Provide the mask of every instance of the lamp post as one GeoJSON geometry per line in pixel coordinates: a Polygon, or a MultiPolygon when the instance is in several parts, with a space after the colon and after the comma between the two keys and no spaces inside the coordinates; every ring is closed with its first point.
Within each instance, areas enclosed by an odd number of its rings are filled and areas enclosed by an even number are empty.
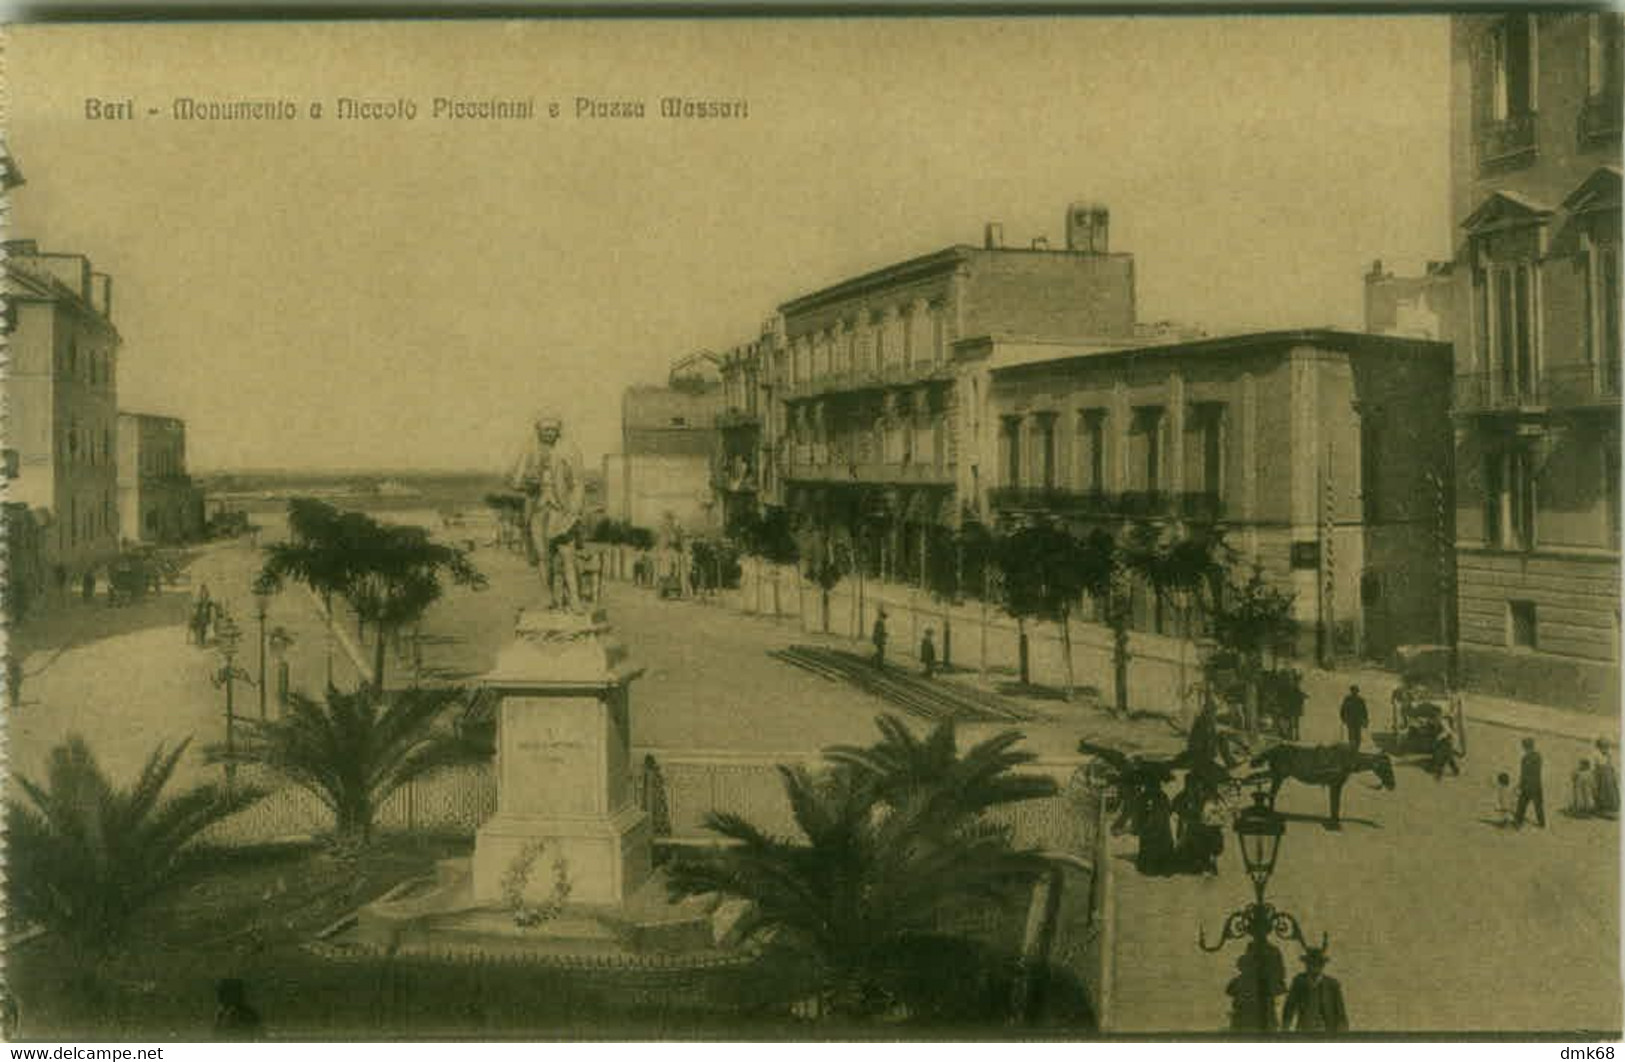
{"type": "Polygon", "coordinates": [[[234,688],[236,680],[251,678],[235,662],[240,640],[240,631],[235,621],[222,608],[222,615],[216,626],[217,646],[222,658],[221,666],[210,679],[217,688],[223,687],[225,692],[226,723],[225,738],[226,753],[225,774],[228,789],[233,782],[235,777],[235,763],[233,757],[235,751],[234,736],[235,723],[234,688]]]}
{"type": "Polygon", "coordinates": [[[269,599],[268,594],[257,591],[254,595],[258,625],[258,702],[259,716],[262,722],[267,718],[266,666],[267,634],[266,628],[269,599]]]}
{"type": "MultiPolygon", "coordinates": [[[[1210,947],[1206,942],[1204,929],[1199,928],[1199,946],[1206,952],[1218,952],[1230,940],[1249,941],[1238,983],[1238,1000],[1233,1027],[1238,1030],[1273,1031],[1277,1028],[1274,997],[1284,991],[1284,968],[1271,937],[1309,947],[1294,915],[1276,908],[1265,900],[1266,886],[1275,869],[1285,828],[1285,819],[1273,810],[1265,793],[1260,790],[1253,793],[1253,805],[1238,815],[1234,827],[1246,874],[1254,886],[1254,901],[1226,916],[1220,939],[1210,947]],[[1238,1004],[1242,995],[1252,995],[1250,1013],[1238,1004]],[[1255,982],[1248,993],[1244,979],[1250,976],[1255,982]]],[[[1323,933],[1322,949],[1327,942],[1323,933]]]]}

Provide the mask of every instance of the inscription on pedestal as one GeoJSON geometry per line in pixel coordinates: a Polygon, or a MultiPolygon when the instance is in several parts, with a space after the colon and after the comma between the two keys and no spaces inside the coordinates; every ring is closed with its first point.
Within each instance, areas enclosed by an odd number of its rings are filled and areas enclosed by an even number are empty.
{"type": "Polygon", "coordinates": [[[604,805],[602,707],[592,699],[516,697],[503,702],[499,732],[501,747],[500,810],[511,815],[599,815],[608,810],[604,805]]]}

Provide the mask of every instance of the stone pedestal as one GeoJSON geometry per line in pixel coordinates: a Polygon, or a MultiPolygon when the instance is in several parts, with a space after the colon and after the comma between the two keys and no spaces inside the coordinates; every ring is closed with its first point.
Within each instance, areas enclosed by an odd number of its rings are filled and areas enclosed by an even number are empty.
{"type": "Polygon", "coordinates": [[[630,681],[642,672],[629,664],[625,649],[613,635],[602,610],[588,615],[528,609],[519,615],[513,644],[504,651],[482,684],[499,698],[496,759],[499,804],[495,815],[478,830],[473,865],[473,892],[476,903],[497,903],[503,899],[503,881],[528,845],[542,841],[544,848],[531,866],[525,897],[543,903],[555,894],[556,862],[562,857],[571,887],[568,899],[572,905],[620,906],[643,884],[650,874],[650,832],[630,783],[630,681]]]}

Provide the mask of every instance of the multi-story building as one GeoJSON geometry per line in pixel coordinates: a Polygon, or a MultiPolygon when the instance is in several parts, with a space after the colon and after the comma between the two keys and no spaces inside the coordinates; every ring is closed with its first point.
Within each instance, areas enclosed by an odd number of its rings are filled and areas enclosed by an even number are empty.
{"type": "Polygon", "coordinates": [[[716,421],[724,401],[717,356],[708,351],[678,359],[671,369],[666,387],[634,386],[624,391],[622,405],[622,452],[604,457],[605,506],[608,516],[653,530],[663,527],[670,517],[683,529],[691,532],[715,530],[721,518],[713,493],[712,478],[720,443],[716,421]]]}
{"type": "Polygon", "coordinates": [[[185,422],[178,418],[120,411],[118,418],[118,448],[117,471],[121,537],[128,542],[173,543],[194,539],[202,533],[204,514],[203,495],[186,473],[185,422]]]}
{"type": "Polygon", "coordinates": [[[1470,685],[1529,699],[1611,712],[1619,708],[1620,600],[1620,166],[1622,101],[1621,17],[1607,12],[1512,13],[1453,16],[1451,100],[1452,216],[1459,227],[1455,261],[1455,401],[1459,657],[1470,685]]]}
{"type": "Polygon", "coordinates": [[[119,533],[116,461],[118,332],[111,319],[112,278],[94,271],[85,255],[42,252],[32,240],[5,243],[7,296],[15,319],[9,341],[6,433],[9,447],[17,451],[17,476],[7,484],[10,502],[27,506],[40,529],[42,565],[59,588],[103,566],[118,553],[119,533]]]}
{"type": "MultiPolygon", "coordinates": [[[[1032,513],[1063,516],[1079,534],[1101,525],[1114,531],[1136,520],[1220,525],[1245,566],[1256,564],[1269,582],[1293,594],[1302,654],[1388,656],[1399,643],[1437,641],[1449,589],[1436,575],[1450,554],[1444,507],[1451,439],[1447,414],[1451,358],[1448,344],[1308,329],[1143,346],[1099,345],[986,337],[963,341],[958,352],[980,366],[969,382],[987,396],[986,407],[968,426],[966,447],[980,459],[986,490],[979,500],[986,521],[1032,513]]],[[[1144,589],[1137,593],[1135,626],[1168,634],[1174,621],[1144,589]]]]}
{"type": "Polygon", "coordinates": [[[786,414],[783,477],[788,505],[816,523],[877,529],[883,557],[897,570],[913,571],[932,529],[958,525],[964,503],[977,497],[982,472],[961,453],[962,426],[984,400],[974,387],[961,386],[975,359],[959,357],[956,346],[962,338],[998,333],[1131,337],[1135,326],[1133,256],[1108,252],[1109,214],[1103,206],[1079,203],[1067,210],[1065,249],[1051,249],[1040,239],[1028,247],[1005,247],[999,225],[988,224],[983,246],[956,245],[846,280],[783,304],[783,394],[786,414]]]}
{"type": "Polygon", "coordinates": [[[722,507],[724,529],[734,529],[742,520],[759,514],[764,507],[778,503],[779,494],[776,462],[775,409],[779,405],[771,374],[778,342],[778,321],[773,318],[764,323],[757,339],[730,349],[720,357],[724,409],[716,417],[720,445],[712,483],[722,507]]]}

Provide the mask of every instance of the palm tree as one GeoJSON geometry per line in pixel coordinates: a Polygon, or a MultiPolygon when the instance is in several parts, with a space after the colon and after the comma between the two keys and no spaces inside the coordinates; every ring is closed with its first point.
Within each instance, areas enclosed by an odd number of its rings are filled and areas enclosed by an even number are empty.
{"type": "Polygon", "coordinates": [[[51,752],[44,785],[18,775],[16,781],[27,801],[8,804],[8,897],[13,917],[51,929],[87,958],[103,956],[117,948],[141,908],[171,885],[185,867],[192,843],[208,827],[247,807],[264,795],[263,790],[241,785],[227,789],[211,784],[199,785],[164,801],[163,794],[189,741],[166,752],[162,745],[155,748],[131,787],[121,790],[105,775],[84,739],[74,734],[51,752]]]}
{"type": "Polygon", "coordinates": [[[478,747],[437,724],[448,708],[462,699],[462,690],[451,688],[412,688],[383,697],[369,686],[350,694],[329,687],[324,702],[291,693],[288,707],[279,720],[244,720],[244,734],[233,747],[210,747],[210,761],[258,765],[316,796],[334,813],[337,836],[348,843],[368,843],[377,811],[393,792],[414,780],[444,769],[482,760],[485,754],[478,747]]]}
{"type": "Polygon", "coordinates": [[[835,746],[824,750],[829,762],[852,769],[857,778],[872,786],[877,801],[897,807],[922,794],[937,802],[936,810],[949,824],[962,824],[996,806],[1055,795],[1057,787],[1052,777],[1014,774],[1014,769],[1035,760],[1032,753],[1012,749],[1025,735],[1009,729],[975,745],[960,756],[957,746],[955,723],[950,719],[941,720],[923,740],[917,738],[899,718],[884,714],[875,720],[883,738],[871,747],[835,746]]]}
{"type": "Polygon", "coordinates": [[[714,853],[677,860],[667,881],[673,896],[715,893],[751,901],[744,930],[811,964],[820,1014],[866,1018],[903,1008],[912,1016],[970,1015],[968,998],[1008,998],[988,986],[989,963],[973,944],[940,932],[945,921],[968,905],[1001,898],[1048,866],[1036,853],[1013,850],[1001,831],[958,828],[956,817],[943,815],[944,802],[920,792],[893,804],[877,805],[875,785],[856,770],[839,766],[818,775],[800,767],[779,767],[802,841],[771,837],[737,815],[712,812],[706,825],[732,844],[714,853]]]}

